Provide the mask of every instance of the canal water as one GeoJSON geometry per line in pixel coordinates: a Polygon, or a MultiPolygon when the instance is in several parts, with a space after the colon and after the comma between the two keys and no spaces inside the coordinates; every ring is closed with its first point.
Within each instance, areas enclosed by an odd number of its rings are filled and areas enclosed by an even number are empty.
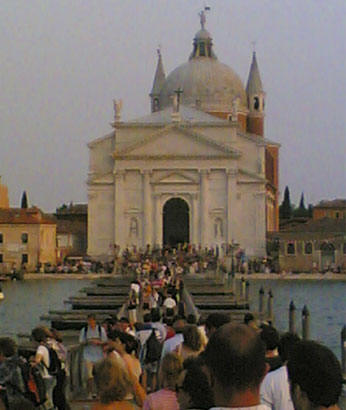
{"type": "MultiPolygon", "coordinates": [[[[308,306],[311,319],[311,338],[321,341],[332,349],[340,359],[340,336],[341,330],[346,321],[346,282],[322,280],[250,280],[251,310],[258,311],[258,295],[260,287],[264,287],[266,294],[271,289],[274,295],[275,326],[281,331],[288,331],[288,309],[290,301],[293,300],[297,308],[296,316],[297,322],[297,330],[301,333],[301,311],[304,305],[308,306]]],[[[69,309],[69,305],[65,305],[64,301],[70,296],[77,294],[80,289],[90,284],[91,280],[57,279],[36,279],[24,281],[6,282],[2,284],[5,300],[0,303],[0,336],[7,335],[14,336],[19,333],[30,333],[33,327],[40,323],[40,316],[51,310],[58,310],[69,309]]]]}

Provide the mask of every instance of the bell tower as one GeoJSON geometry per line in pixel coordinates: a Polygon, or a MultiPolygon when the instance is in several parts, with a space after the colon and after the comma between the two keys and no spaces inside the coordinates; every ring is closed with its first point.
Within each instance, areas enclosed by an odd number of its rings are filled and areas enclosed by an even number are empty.
{"type": "Polygon", "coordinates": [[[258,135],[264,137],[265,97],[265,93],[263,89],[259,71],[256,56],[255,50],[253,53],[252,60],[246,90],[249,113],[247,119],[247,132],[258,135]]]}
{"type": "Polygon", "coordinates": [[[163,65],[161,53],[160,48],[157,51],[158,56],[158,60],[155,74],[152,89],[150,94],[151,104],[151,113],[156,112],[160,110],[161,109],[160,98],[160,92],[166,78],[163,65]]]}

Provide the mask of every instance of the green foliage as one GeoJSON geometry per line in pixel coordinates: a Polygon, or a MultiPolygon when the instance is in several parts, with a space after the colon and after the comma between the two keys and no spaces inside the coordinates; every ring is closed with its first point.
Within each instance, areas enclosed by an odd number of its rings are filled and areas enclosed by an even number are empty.
{"type": "Polygon", "coordinates": [[[280,219],[290,219],[292,216],[292,206],[290,200],[290,195],[288,186],[286,186],[285,189],[284,194],[284,198],[282,203],[279,208],[279,213],[280,219]]]}

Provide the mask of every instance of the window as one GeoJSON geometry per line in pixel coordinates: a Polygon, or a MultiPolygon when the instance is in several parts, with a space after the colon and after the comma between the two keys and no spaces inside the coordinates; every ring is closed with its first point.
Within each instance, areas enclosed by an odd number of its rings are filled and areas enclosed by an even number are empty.
{"type": "Polygon", "coordinates": [[[306,242],[308,243],[305,243],[304,253],[307,254],[312,254],[312,243],[310,242],[306,242]]]}
{"type": "Polygon", "coordinates": [[[259,110],[260,104],[259,98],[257,96],[255,97],[254,98],[254,108],[255,110],[259,110]]]}
{"type": "Polygon", "coordinates": [[[202,41],[202,43],[200,43],[200,47],[199,54],[201,56],[205,56],[206,54],[205,49],[205,45],[202,41]]]}
{"type": "Polygon", "coordinates": [[[288,243],[287,246],[287,254],[290,255],[294,255],[295,253],[295,244],[293,243],[288,243]]]}
{"type": "Polygon", "coordinates": [[[28,254],[22,254],[22,263],[21,261],[22,264],[27,263],[28,263],[28,254]]]}
{"type": "Polygon", "coordinates": [[[21,238],[21,240],[23,244],[27,244],[28,242],[28,234],[26,233],[22,233],[21,238]]]}
{"type": "Polygon", "coordinates": [[[0,244],[3,243],[3,235],[4,234],[0,233],[0,244]]]}
{"type": "Polygon", "coordinates": [[[335,214],[336,219],[339,219],[340,218],[340,214],[341,213],[337,212],[335,214]]]}
{"type": "Polygon", "coordinates": [[[3,263],[3,254],[0,254],[0,263],[3,263]]]}

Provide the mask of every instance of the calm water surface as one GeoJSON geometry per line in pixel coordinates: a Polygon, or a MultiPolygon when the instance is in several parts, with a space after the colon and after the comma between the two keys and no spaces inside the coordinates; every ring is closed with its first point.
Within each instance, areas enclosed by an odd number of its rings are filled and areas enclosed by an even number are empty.
{"type": "MultiPolygon", "coordinates": [[[[309,307],[311,319],[311,337],[316,340],[320,340],[332,349],[340,359],[340,333],[343,326],[346,322],[346,282],[341,282],[322,280],[311,281],[279,280],[250,280],[250,292],[252,299],[252,309],[258,311],[258,293],[262,284],[267,293],[272,288],[274,299],[275,325],[280,331],[288,331],[288,309],[290,301],[293,300],[297,308],[296,316],[297,324],[297,330],[301,333],[301,311],[304,305],[309,307]]],[[[51,310],[58,310],[69,309],[69,305],[64,305],[64,301],[70,296],[77,294],[80,289],[90,284],[90,280],[58,279],[38,279],[24,281],[6,282],[2,284],[6,299],[0,303],[0,335],[15,335],[19,333],[29,333],[40,321],[40,316],[51,310]]]]}

